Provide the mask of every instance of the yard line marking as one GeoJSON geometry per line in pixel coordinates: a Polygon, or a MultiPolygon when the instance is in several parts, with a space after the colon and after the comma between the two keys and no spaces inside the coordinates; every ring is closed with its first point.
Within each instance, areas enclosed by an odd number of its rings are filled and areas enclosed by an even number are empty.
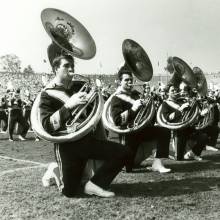
{"type": "Polygon", "coordinates": [[[42,168],[47,166],[47,164],[41,164],[43,165],[33,166],[25,167],[13,169],[1,172],[0,175],[0,177],[6,174],[11,173],[18,171],[31,169],[36,168],[41,168],[42,166],[42,168]]]}
{"type": "Polygon", "coordinates": [[[8,160],[18,161],[19,162],[30,163],[38,165],[48,165],[43,163],[33,161],[27,160],[18,159],[6,156],[0,156],[0,158],[8,160]]]}

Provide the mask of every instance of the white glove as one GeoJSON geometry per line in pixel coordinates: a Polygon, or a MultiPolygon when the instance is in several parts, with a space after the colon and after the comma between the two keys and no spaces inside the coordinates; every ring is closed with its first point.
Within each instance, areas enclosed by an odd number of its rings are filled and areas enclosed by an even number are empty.
{"type": "Polygon", "coordinates": [[[142,100],[138,99],[140,100],[136,100],[133,104],[132,109],[131,107],[132,111],[136,112],[142,105],[142,100]]]}
{"type": "Polygon", "coordinates": [[[180,108],[178,109],[181,111],[182,111],[186,108],[189,107],[189,103],[187,102],[183,104],[182,104],[180,108]]]}
{"type": "Polygon", "coordinates": [[[169,117],[170,120],[173,120],[175,116],[175,113],[174,112],[170,114],[169,117]]]}
{"type": "Polygon", "coordinates": [[[208,113],[208,109],[206,108],[202,110],[200,114],[202,116],[206,115],[208,113]]]}
{"type": "Polygon", "coordinates": [[[72,95],[66,102],[64,106],[69,109],[72,109],[77,106],[80,105],[86,104],[88,100],[86,96],[88,94],[85,92],[79,92],[77,93],[72,95]]]}

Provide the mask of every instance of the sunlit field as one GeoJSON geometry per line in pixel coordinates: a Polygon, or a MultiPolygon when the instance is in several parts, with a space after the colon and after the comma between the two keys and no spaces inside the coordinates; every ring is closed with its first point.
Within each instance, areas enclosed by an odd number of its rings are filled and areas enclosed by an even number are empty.
{"type": "Polygon", "coordinates": [[[172,173],[166,174],[161,174],[149,171],[145,168],[136,168],[133,173],[126,173],[123,171],[119,174],[111,186],[113,191],[116,192],[116,197],[106,199],[95,197],[89,197],[82,194],[75,198],[66,198],[59,193],[54,185],[48,188],[44,188],[41,183],[41,178],[46,170],[46,166],[49,162],[54,161],[53,148],[52,144],[43,141],[35,142],[33,134],[29,132],[27,141],[19,141],[9,142],[6,135],[0,135],[0,219],[4,220],[15,219],[103,219],[220,219],[220,152],[203,152],[203,161],[199,162],[195,161],[178,162],[170,160],[165,161],[167,167],[172,168],[172,173]]]}

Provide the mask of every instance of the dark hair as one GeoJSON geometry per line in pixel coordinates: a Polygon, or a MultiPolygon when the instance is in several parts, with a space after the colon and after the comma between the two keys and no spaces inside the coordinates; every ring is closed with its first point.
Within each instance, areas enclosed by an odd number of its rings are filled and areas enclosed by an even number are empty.
{"type": "Polygon", "coordinates": [[[173,84],[175,83],[171,83],[167,84],[167,85],[164,90],[165,90],[166,93],[168,93],[170,89],[170,87],[174,87],[176,91],[177,90],[178,92],[178,88],[173,84]]]}
{"type": "Polygon", "coordinates": [[[121,82],[123,74],[127,74],[131,76],[132,76],[132,73],[129,68],[127,64],[125,63],[120,69],[118,72],[118,80],[120,80],[121,82]]]}
{"type": "Polygon", "coordinates": [[[187,91],[185,92],[190,93],[192,90],[190,86],[188,85],[184,87],[184,91],[187,91]]]}
{"type": "Polygon", "coordinates": [[[193,72],[196,74],[201,74],[202,72],[202,70],[200,68],[196,66],[197,67],[193,67],[193,72]]]}
{"type": "Polygon", "coordinates": [[[74,65],[74,58],[70,55],[64,54],[66,55],[62,55],[58,56],[55,58],[54,59],[52,63],[52,67],[54,74],[56,70],[59,66],[60,66],[62,58],[63,59],[65,59],[73,63],[74,65]]]}

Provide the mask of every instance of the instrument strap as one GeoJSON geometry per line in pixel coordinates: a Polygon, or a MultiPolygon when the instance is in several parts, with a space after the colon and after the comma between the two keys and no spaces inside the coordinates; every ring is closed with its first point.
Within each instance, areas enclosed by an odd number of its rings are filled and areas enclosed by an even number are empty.
{"type": "Polygon", "coordinates": [[[125,93],[122,93],[122,91],[118,90],[115,95],[117,97],[122,100],[131,104],[132,106],[136,100],[132,99],[130,96],[125,93]]]}
{"type": "Polygon", "coordinates": [[[174,109],[178,110],[180,106],[176,103],[170,100],[166,100],[165,102],[171,107],[174,109]]]}
{"type": "Polygon", "coordinates": [[[48,89],[44,90],[48,95],[56,99],[57,99],[63,103],[65,103],[70,97],[68,94],[63,91],[58,90],[54,89],[48,89]]]}

